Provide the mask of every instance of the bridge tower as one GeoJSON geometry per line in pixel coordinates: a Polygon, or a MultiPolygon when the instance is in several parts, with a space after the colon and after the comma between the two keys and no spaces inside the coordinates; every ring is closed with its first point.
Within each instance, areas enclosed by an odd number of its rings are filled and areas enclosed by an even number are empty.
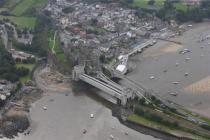
{"type": "Polygon", "coordinates": [[[127,97],[125,95],[121,96],[121,100],[120,98],[121,104],[122,106],[126,106],[127,102],[127,97]]]}
{"type": "Polygon", "coordinates": [[[75,65],[77,66],[74,66],[74,68],[72,72],[72,79],[76,81],[80,80],[79,79],[79,75],[85,73],[84,68],[84,66],[79,65],[75,65]]]}

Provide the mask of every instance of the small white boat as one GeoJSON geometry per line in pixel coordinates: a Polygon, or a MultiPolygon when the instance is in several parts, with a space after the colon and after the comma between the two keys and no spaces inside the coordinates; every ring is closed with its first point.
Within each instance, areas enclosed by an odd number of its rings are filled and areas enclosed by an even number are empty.
{"type": "Polygon", "coordinates": [[[90,114],[90,118],[94,118],[94,114],[90,114]]]}
{"type": "Polygon", "coordinates": [[[179,94],[172,92],[168,93],[173,96],[177,96],[179,94]]]}

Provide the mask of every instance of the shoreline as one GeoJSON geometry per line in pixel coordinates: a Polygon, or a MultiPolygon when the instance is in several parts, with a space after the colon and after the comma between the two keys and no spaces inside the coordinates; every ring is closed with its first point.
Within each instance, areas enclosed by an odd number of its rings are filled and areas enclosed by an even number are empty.
{"type": "Polygon", "coordinates": [[[142,133],[150,135],[156,138],[158,138],[164,140],[169,140],[167,139],[174,140],[194,140],[194,139],[186,137],[180,137],[170,133],[150,127],[137,123],[127,120],[125,120],[123,119],[121,114],[120,111],[121,108],[119,107],[115,107],[115,109],[112,109],[112,113],[114,117],[118,118],[119,122],[126,126],[139,132],[142,133]]]}
{"type": "Polygon", "coordinates": [[[0,136],[1,137],[13,138],[18,135],[18,133],[25,133],[30,127],[30,112],[31,104],[32,104],[42,98],[42,95],[43,91],[37,87],[35,83],[32,81],[30,81],[26,83],[14,94],[16,95],[11,96],[5,104],[3,108],[2,107],[3,113],[2,111],[1,117],[0,124],[1,122],[0,133],[1,131],[0,136]]]}
{"type": "MultiPolygon", "coordinates": [[[[86,92],[85,87],[83,90],[79,91],[79,94],[75,96],[86,96],[86,98],[90,98],[92,100],[99,102],[99,104],[102,104],[103,108],[107,108],[108,110],[112,111],[112,116],[113,118],[117,118],[121,124],[132,129],[132,130],[136,131],[141,134],[141,133],[144,134],[155,137],[154,138],[154,139],[156,138],[166,140],[169,136],[173,139],[177,140],[180,139],[186,140],[190,140],[192,139],[178,137],[173,135],[169,133],[164,132],[150,127],[145,127],[147,126],[137,124],[127,121],[123,121],[119,114],[114,113],[113,110],[115,110],[115,109],[114,105],[108,106],[106,106],[107,103],[104,104],[102,100],[101,102],[101,98],[103,100],[97,93],[98,91],[94,88],[87,88],[92,90],[88,90],[88,92],[86,92]],[[90,94],[93,92],[95,93],[92,95],[88,95],[86,94],[90,94]],[[84,94],[86,95],[83,95],[84,94]]],[[[37,102],[38,102],[47,96],[47,97],[52,95],[48,93],[52,91],[48,91],[47,87],[45,87],[43,97],[42,95],[41,99],[37,100],[33,103],[32,103],[29,114],[30,115],[29,117],[31,121],[30,120],[31,125],[30,126],[25,132],[25,133],[33,133],[34,129],[37,129],[36,127],[34,128],[34,121],[32,117],[31,119],[31,116],[33,112],[33,106],[37,104],[37,102]]],[[[39,67],[38,71],[41,71],[44,67],[41,68],[41,70],[39,66],[38,69],[39,67]]],[[[68,96],[64,94],[64,95],[62,94],[62,96],[68,96]]],[[[35,126],[39,124],[37,124],[35,123],[35,126]]],[[[72,85],[72,81],[71,84],[69,85],[72,85]]],[[[65,91],[61,91],[64,92],[65,94],[65,91]]],[[[43,85],[42,85],[43,87],[45,86],[43,85]]],[[[28,134],[26,134],[27,137],[28,134]]],[[[70,91],[70,86],[69,89],[70,91]]],[[[52,99],[55,100],[57,99],[52,99]]],[[[107,102],[109,101],[104,101],[107,102]]],[[[55,92],[57,91],[53,91],[55,92]]],[[[54,94],[56,93],[52,93],[54,94]]],[[[36,73],[35,74],[36,76],[36,73]]]]}
{"type": "MultiPolygon", "coordinates": [[[[130,128],[141,133],[152,136],[155,138],[166,140],[169,136],[174,139],[177,140],[181,138],[181,137],[178,137],[169,133],[164,132],[159,130],[157,130],[151,127],[147,127],[142,125],[137,125],[131,122],[127,121],[122,121],[121,117],[114,115],[116,113],[112,113],[112,115],[113,117],[118,119],[121,124],[130,128]]],[[[93,87],[94,88],[88,88],[88,91],[87,91],[83,89],[80,92],[79,90],[79,94],[84,93],[87,95],[78,95],[79,96],[87,96],[89,98],[93,99],[95,101],[99,102],[99,103],[104,105],[101,105],[113,112],[114,108],[115,105],[112,104],[105,100],[97,94],[98,90],[93,87]],[[91,93],[94,92],[92,95],[88,95],[90,93],[91,93]]],[[[191,140],[193,139],[182,138],[184,140],[191,140]]],[[[45,88],[45,92],[50,92],[46,90],[45,88]]],[[[72,85],[72,80],[71,83],[70,85],[72,85]]],[[[81,88],[80,86],[79,89],[81,88]]]]}
{"type": "Polygon", "coordinates": [[[154,140],[153,136],[143,134],[129,128],[128,128],[120,123],[117,118],[111,115],[111,109],[107,107],[104,103],[97,99],[94,94],[90,95],[94,97],[87,96],[87,94],[90,94],[96,90],[94,89],[89,91],[89,93],[86,93],[87,89],[77,94],[72,91],[71,83],[62,85],[63,84],[55,84],[48,85],[48,80],[51,81],[49,77],[54,76],[54,74],[48,71],[49,69],[44,68],[44,74],[43,69],[39,72],[35,71],[35,78],[40,85],[45,88],[42,98],[31,104],[30,115],[31,124],[29,128],[25,131],[26,135],[23,133],[18,135],[18,137],[15,137],[15,140],[36,140],[34,139],[50,140],[48,139],[55,140],[60,139],[67,140],[67,138],[71,140],[98,140],[99,138],[102,140],[106,140],[111,134],[121,139],[122,140],[128,140],[126,139],[135,140],[139,140],[140,137],[146,140],[154,140]],[[42,82],[40,80],[43,75],[47,75],[49,79],[42,82]],[[95,116],[93,120],[89,118],[89,113],[94,112],[95,116]],[[82,134],[82,129],[87,128],[87,135],[82,134]],[[129,134],[127,137],[122,131],[128,132],[129,134]],[[46,110],[43,109],[43,106],[46,106],[46,110]],[[37,80],[36,76],[40,76],[37,80]],[[46,84],[43,86],[43,82],[46,84]],[[72,119],[76,117],[78,119],[72,119]],[[56,129],[57,133],[54,133],[56,129]],[[107,134],[108,131],[110,134],[107,134]],[[55,89],[55,85],[57,86],[55,89]],[[66,89],[64,88],[66,85],[66,89]],[[50,118],[47,116],[51,116],[50,118]]]}

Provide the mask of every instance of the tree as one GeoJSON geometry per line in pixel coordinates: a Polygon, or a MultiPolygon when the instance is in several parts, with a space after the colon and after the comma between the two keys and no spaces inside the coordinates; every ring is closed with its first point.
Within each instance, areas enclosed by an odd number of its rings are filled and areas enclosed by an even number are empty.
{"type": "Polygon", "coordinates": [[[92,18],[91,20],[91,24],[92,26],[96,26],[98,22],[99,21],[95,18],[92,18]]]}
{"type": "Polygon", "coordinates": [[[29,70],[28,68],[21,67],[17,69],[16,72],[19,76],[23,76],[28,75],[30,71],[29,70]]]}
{"type": "Polygon", "coordinates": [[[140,99],[139,100],[139,104],[144,105],[146,100],[144,99],[146,98],[142,98],[140,99]]]}
{"type": "Polygon", "coordinates": [[[75,8],[71,6],[65,8],[64,9],[63,7],[62,12],[67,13],[65,14],[72,13],[75,9],[75,8]]]}
{"type": "Polygon", "coordinates": [[[154,5],[155,4],[155,0],[149,0],[148,3],[148,5],[154,5]]]}
{"type": "Polygon", "coordinates": [[[174,9],[173,2],[174,4],[174,2],[170,0],[166,0],[164,3],[164,8],[167,9],[174,9]]]}
{"type": "Polygon", "coordinates": [[[101,63],[104,63],[105,61],[105,55],[103,54],[101,55],[100,55],[99,59],[101,63]]]}
{"type": "Polygon", "coordinates": [[[156,97],[155,96],[151,96],[151,100],[154,101],[156,100],[156,97]]]}
{"type": "Polygon", "coordinates": [[[210,7],[207,11],[207,17],[210,18],[210,7]]]}
{"type": "Polygon", "coordinates": [[[1,75],[1,78],[5,79],[12,82],[15,82],[19,80],[19,78],[16,74],[12,73],[5,73],[1,75]]]}
{"type": "Polygon", "coordinates": [[[189,11],[188,15],[190,20],[197,22],[201,22],[204,15],[203,14],[200,8],[196,7],[198,8],[194,8],[189,11]]]}
{"type": "Polygon", "coordinates": [[[132,4],[133,2],[133,0],[127,0],[125,1],[129,4],[132,4]]]}
{"type": "Polygon", "coordinates": [[[143,116],[145,112],[144,111],[144,110],[138,107],[135,107],[134,113],[138,115],[143,116]]]}
{"type": "Polygon", "coordinates": [[[210,6],[210,0],[201,0],[200,6],[203,8],[209,8],[210,6]]]}
{"type": "Polygon", "coordinates": [[[179,11],[177,11],[176,15],[176,19],[181,22],[185,22],[188,21],[188,18],[185,12],[181,10],[179,11]]]}

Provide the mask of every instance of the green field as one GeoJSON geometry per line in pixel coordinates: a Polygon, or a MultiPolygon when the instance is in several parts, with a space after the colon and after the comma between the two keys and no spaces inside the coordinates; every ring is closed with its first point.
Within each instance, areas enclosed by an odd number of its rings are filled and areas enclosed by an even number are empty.
{"type": "Polygon", "coordinates": [[[32,7],[34,1],[32,0],[23,0],[21,1],[17,4],[17,5],[11,12],[11,14],[17,16],[21,16],[27,9],[28,11],[28,8],[32,7]]]}
{"type": "Polygon", "coordinates": [[[175,3],[174,6],[176,9],[176,10],[185,11],[187,10],[187,5],[180,3],[175,3]]]}
{"type": "Polygon", "coordinates": [[[30,74],[33,68],[34,64],[27,64],[19,63],[15,65],[17,66],[15,67],[19,68],[22,67],[27,68],[31,71],[30,72],[28,75],[21,77],[20,78],[21,83],[24,83],[31,79],[31,78],[30,74]]]}
{"type": "Polygon", "coordinates": [[[9,19],[10,21],[11,22],[12,22],[18,25],[18,27],[22,28],[26,28],[24,27],[34,29],[36,22],[36,18],[32,17],[22,17],[8,16],[0,16],[1,21],[2,20],[5,19],[9,19]]]}
{"type": "MultiPolygon", "coordinates": [[[[148,3],[150,0],[134,0],[132,4],[131,5],[132,7],[143,8],[147,8],[149,6],[148,3]]],[[[178,3],[174,3],[174,6],[176,10],[180,10],[185,12],[186,11],[187,11],[188,6],[185,4],[181,2],[176,2],[178,3]]],[[[155,0],[154,6],[158,8],[160,8],[164,6],[164,4],[165,0],[155,0]]],[[[189,7],[189,8],[193,8],[191,7],[193,6],[189,7]]]]}
{"type": "Polygon", "coordinates": [[[36,2],[34,4],[35,6],[40,8],[41,7],[42,7],[47,4],[48,0],[36,0],[36,2]]]}
{"type": "Polygon", "coordinates": [[[131,115],[127,118],[129,121],[130,121],[140,124],[151,127],[166,131],[167,132],[171,132],[171,130],[174,130],[170,128],[159,123],[148,120],[138,115],[134,114],[133,114],[131,115]]]}
{"type": "Polygon", "coordinates": [[[183,3],[179,2],[177,3],[175,3],[174,6],[176,10],[185,12],[189,9],[192,9],[197,7],[195,6],[189,6],[183,3]]]}
{"type": "Polygon", "coordinates": [[[19,16],[23,15],[29,8],[32,8],[32,6],[37,7],[41,7],[47,3],[47,0],[21,0],[11,12],[12,15],[19,16]]]}
{"type": "Polygon", "coordinates": [[[15,65],[17,66],[15,67],[19,68],[21,67],[28,68],[30,70],[34,69],[33,68],[33,64],[27,64],[19,63],[15,65]]]}
{"type": "MultiPolygon", "coordinates": [[[[136,7],[145,8],[149,6],[148,4],[149,0],[134,0],[132,4],[133,7],[136,7]]],[[[158,7],[162,7],[164,5],[164,1],[166,0],[155,0],[154,6],[158,7]]]]}
{"type": "Polygon", "coordinates": [[[27,10],[28,10],[33,7],[40,8],[44,6],[47,2],[47,0],[7,0],[3,6],[1,7],[8,9],[8,10],[11,15],[12,16],[0,16],[0,18],[1,20],[5,18],[9,19],[12,22],[18,25],[19,28],[29,28],[34,29],[36,22],[36,18],[34,17],[29,17],[23,14],[27,12],[27,10]]]}
{"type": "Polygon", "coordinates": [[[28,75],[21,77],[20,78],[21,83],[25,83],[29,80],[31,80],[31,77],[28,73],[28,75]]]}

